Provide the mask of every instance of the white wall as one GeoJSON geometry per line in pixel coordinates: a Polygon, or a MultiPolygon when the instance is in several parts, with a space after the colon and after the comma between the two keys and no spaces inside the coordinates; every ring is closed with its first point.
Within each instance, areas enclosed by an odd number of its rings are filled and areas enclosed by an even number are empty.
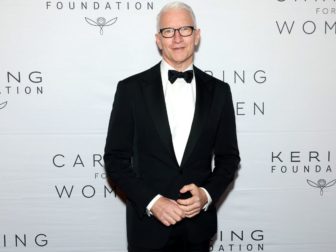
{"type": "MultiPolygon", "coordinates": [[[[82,1],[88,9],[81,9],[81,1],[49,0],[0,0],[0,7],[0,209],[0,251],[63,251],[80,252],[126,251],[124,204],[106,185],[102,159],[109,116],[117,82],[130,75],[149,68],[161,59],[154,41],[156,14],[167,1],[160,0],[146,1],[82,1]],[[102,16],[108,21],[117,18],[116,22],[101,29],[86,22],[85,17],[95,21],[102,16]]],[[[331,0],[282,0],[222,0],[194,1],[188,0],[189,4],[194,8],[202,34],[202,41],[196,56],[196,66],[231,84],[236,111],[239,143],[242,161],[238,176],[232,191],[219,207],[219,232],[212,251],[333,252],[336,246],[334,221],[336,188],[335,181],[336,141],[336,121],[334,109],[336,105],[335,68],[336,44],[335,2],[331,0]]]]}

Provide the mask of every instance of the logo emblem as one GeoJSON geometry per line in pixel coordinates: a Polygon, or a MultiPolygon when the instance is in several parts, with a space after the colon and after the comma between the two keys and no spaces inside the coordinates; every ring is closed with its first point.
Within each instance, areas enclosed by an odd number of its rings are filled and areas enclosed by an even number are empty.
{"type": "Polygon", "coordinates": [[[103,27],[107,26],[111,26],[112,25],[117,21],[117,17],[114,18],[108,21],[103,17],[98,17],[96,21],[93,20],[89,18],[85,17],[86,22],[91,25],[94,26],[98,26],[100,29],[100,34],[103,35],[103,27]]]}
{"type": "Polygon", "coordinates": [[[327,183],[325,179],[320,179],[316,182],[312,181],[307,179],[307,183],[311,186],[317,188],[321,189],[320,190],[320,195],[323,196],[323,190],[328,187],[334,186],[336,183],[336,179],[331,181],[327,183]]]}
{"type": "Polygon", "coordinates": [[[6,101],[1,103],[0,104],[0,109],[1,109],[5,108],[8,102],[6,101]]]}

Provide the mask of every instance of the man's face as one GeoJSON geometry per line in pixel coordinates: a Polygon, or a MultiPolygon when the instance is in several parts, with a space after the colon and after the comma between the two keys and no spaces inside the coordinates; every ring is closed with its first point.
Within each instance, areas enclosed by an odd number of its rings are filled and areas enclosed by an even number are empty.
{"type": "MultiPolygon", "coordinates": [[[[182,71],[190,65],[192,65],[195,48],[198,44],[200,39],[200,32],[197,28],[192,35],[187,37],[182,37],[177,30],[173,38],[165,38],[159,33],[156,34],[156,42],[162,53],[163,59],[177,70],[182,71]]],[[[183,9],[172,9],[165,12],[161,15],[160,25],[160,29],[165,28],[172,28],[177,29],[184,26],[194,26],[191,15],[190,16],[189,12],[183,9]]]]}

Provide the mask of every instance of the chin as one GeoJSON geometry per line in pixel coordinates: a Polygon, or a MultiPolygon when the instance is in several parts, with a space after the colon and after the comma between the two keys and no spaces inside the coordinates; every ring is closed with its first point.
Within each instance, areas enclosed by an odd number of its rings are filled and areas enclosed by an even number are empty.
{"type": "Polygon", "coordinates": [[[173,61],[180,63],[187,61],[188,61],[188,58],[190,57],[184,56],[175,56],[177,57],[173,57],[173,61]]]}

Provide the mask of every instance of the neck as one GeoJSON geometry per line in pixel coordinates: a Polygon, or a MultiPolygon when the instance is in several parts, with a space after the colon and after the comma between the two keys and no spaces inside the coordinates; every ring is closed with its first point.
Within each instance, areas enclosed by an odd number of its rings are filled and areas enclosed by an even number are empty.
{"type": "Polygon", "coordinates": [[[176,70],[180,72],[182,72],[186,70],[189,66],[193,64],[193,60],[191,59],[190,61],[184,62],[172,62],[168,60],[163,58],[167,64],[168,64],[176,70]]]}

